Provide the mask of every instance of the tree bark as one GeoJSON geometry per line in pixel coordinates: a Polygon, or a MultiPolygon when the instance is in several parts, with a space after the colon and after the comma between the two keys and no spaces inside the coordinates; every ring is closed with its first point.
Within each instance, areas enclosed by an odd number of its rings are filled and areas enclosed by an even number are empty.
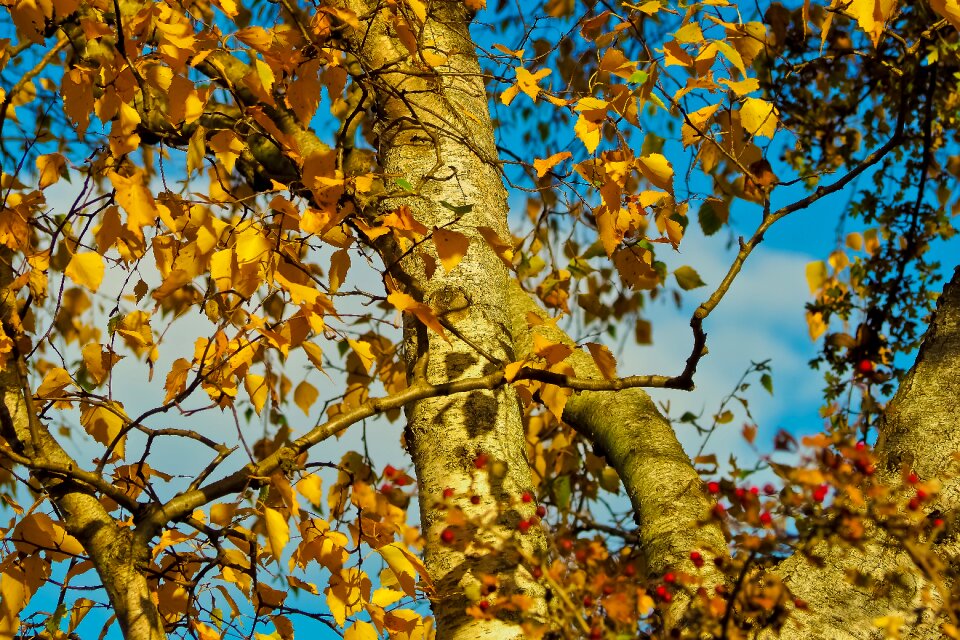
{"type": "MultiPolygon", "coordinates": [[[[508,310],[510,274],[477,229],[489,227],[508,239],[506,192],[501,181],[482,74],[468,30],[472,17],[461,1],[434,1],[424,25],[421,38],[449,56],[445,65],[425,74],[422,64],[398,40],[381,12],[354,40],[356,55],[368,76],[378,78],[372,89],[378,112],[378,158],[384,176],[405,179],[413,188],[414,196],[386,199],[377,205],[382,214],[407,206],[417,221],[429,229],[440,227],[466,235],[470,242],[465,258],[448,273],[429,242],[414,250],[392,243],[381,250],[387,269],[404,291],[432,309],[446,326],[446,340],[405,313],[404,348],[409,380],[436,383],[489,374],[513,359],[508,310]],[[449,206],[470,208],[466,213],[454,213],[449,206]]],[[[546,611],[543,589],[528,572],[546,548],[544,534],[536,527],[521,533],[517,523],[534,515],[535,505],[519,498],[533,489],[518,398],[510,387],[418,401],[407,407],[407,442],[417,473],[422,526],[427,541],[424,560],[437,588],[433,604],[440,639],[527,638],[523,625],[543,621],[546,611]],[[519,593],[531,597],[530,610],[513,613],[492,608],[497,615],[477,618],[465,612],[484,575],[496,576],[500,588],[489,599],[494,602],[519,593]],[[466,514],[468,522],[451,544],[441,541],[441,533],[447,528],[450,502],[466,514]],[[451,500],[442,499],[446,488],[454,492],[451,500]]],[[[369,15],[373,8],[359,1],[350,6],[359,15],[369,15]]]]}

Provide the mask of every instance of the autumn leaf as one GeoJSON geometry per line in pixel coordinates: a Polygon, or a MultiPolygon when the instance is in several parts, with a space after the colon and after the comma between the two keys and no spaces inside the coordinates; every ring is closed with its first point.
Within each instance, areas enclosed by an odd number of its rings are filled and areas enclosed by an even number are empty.
{"type": "Polygon", "coordinates": [[[772,138],[776,131],[778,120],[775,108],[771,103],[759,98],[745,98],[740,110],[741,120],[745,130],[752,135],[772,138]]]}
{"type": "Polygon", "coordinates": [[[674,275],[679,286],[685,290],[689,290],[703,286],[706,284],[700,277],[698,273],[690,266],[682,266],[675,271],[674,275]]]}
{"type": "Polygon", "coordinates": [[[552,70],[548,68],[541,69],[534,74],[532,74],[523,67],[518,65],[515,70],[517,80],[516,84],[505,91],[501,96],[501,100],[503,104],[509,106],[513,100],[521,91],[527,95],[535,102],[541,90],[538,85],[539,81],[551,74],[552,70]]]}
{"type": "Polygon", "coordinates": [[[449,273],[458,265],[465,256],[469,247],[469,238],[463,234],[458,232],[442,228],[434,228],[433,234],[433,238],[438,255],[445,271],[449,273]]]}
{"type": "Polygon", "coordinates": [[[646,178],[657,187],[673,193],[673,178],[674,172],[671,164],[662,154],[654,153],[637,158],[637,167],[646,178]]]}
{"type": "Polygon", "coordinates": [[[244,385],[253,406],[258,415],[261,413],[269,394],[269,389],[264,377],[254,374],[247,374],[244,378],[244,385]]]}
{"type": "Polygon", "coordinates": [[[361,621],[357,621],[346,629],[343,636],[344,640],[378,640],[380,637],[375,627],[369,623],[361,621]]]}
{"type": "Polygon", "coordinates": [[[304,380],[298,384],[294,392],[294,401],[297,405],[304,413],[305,415],[309,415],[310,409],[319,396],[319,393],[315,387],[304,380]]]}
{"type": "Polygon", "coordinates": [[[69,373],[63,368],[56,367],[49,370],[44,379],[35,392],[41,398],[51,398],[60,396],[64,389],[68,386],[72,385],[73,381],[69,373]]]}
{"type": "Polygon", "coordinates": [[[42,190],[59,181],[65,170],[66,164],[66,158],[62,155],[58,153],[53,153],[36,157],[36,166],[39,174],[38,183],[38,187],[42,190]]]}
{"type": "Polygon", "coordinates": [[[613,379],[617,378],[616,365],[616,360],[607,346],[596,343],[588,342],[586,345],[590,353],[602,376],[607,379],[613,379]]]}
{"type": "Polygon", "coordinates": [[[280,559],[284,548],[289,540],[289,527],[287,519],[277,510],[264,506],[263,511],[266,530],[272,556],[279,565],[280,559]]]}
{"type": "Polygon", "coordinates": [[[65,275],[78,284],[94,292],[98,290],[103,278],[105,270],[104,262],[102,256],[95,252],[84,252],[76,254],[72,257],[65,270],[65,275]]]}
{"type": "Polygon", "coordinates": [[[418,558],[410,552],[400,543],[394,542],[377,549],[377,552],[381,555],[396,577],[400,586],[407,595],[413,597],[416,591],[416,574],[427,576],[426,569],[418,558]]]}
{"type": "MultiPolygon", "coordinates": [[[[81,404],[80,425],[99,443],[105,445],[110,445],[119,434],[126,423],[129,419],[124,412],[122,405],[116,402],[108,402],[95,405],[81,404]]],[[[113,453],[123,458],[125,437],[120,439],[113,453]]]]}
{"type": "Polygon", "coordinates": [[[446,340],[446,335],[442,326],[431,308],[425,304],[417,302],[413,297],[408,294],[399,291],[395,291],[388,295],[387,299],[398,311],[412,313],[425,325],[434,331],[446,340]]]}
{"type": "Polygon", "coordinates": [[[533,165],[538,177],[542,177],[551,169],[565,159],[572,157],[572,155],[569,151],[565,151],[553,155],[545,159],[535,159],[533,165]]]}
{"type": "Polygon", "coordinates": [[[807,264],[805,271],[807,281],[811,294],[817,293],[824,285],[828,277],[826,265],[825,261],[815,261],[807,264]]]}

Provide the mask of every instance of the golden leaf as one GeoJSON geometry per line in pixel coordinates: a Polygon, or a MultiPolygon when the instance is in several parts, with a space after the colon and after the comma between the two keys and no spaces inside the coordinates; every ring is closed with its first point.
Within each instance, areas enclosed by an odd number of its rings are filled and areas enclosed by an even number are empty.
{"type": "MultiPolygon", "coordinates": [[[[466,254],[469,247],[469,238],[464,234],[446,229],[440,228],[434,228],[433,237],[437,253],[443,266],[445,271],[449,273],[459,264],[466,254]]],[[[442,330],[437,332],[442,334],[442,330]]]]}
{"type": "Polygon", "coordinates": [[[278,564],[279,564],[282,552],[289,540],[289,527],[287,519],[277,510],[264,506],[263,508],[265,525],[271,553],[278,564]]]}
{"type": "Polygon", "coordinates": [[[294,392],[294,400],[298,407],[308,416],[310,409],[320,394],[315,387],[306,381],[301,381],[296,388],[294,392]]]}
{"type": "Polygon", "coordinates": [[[778,122],[777,113],[773,105],[765,100],[757,98],[745,98],[740,110],[741,120],[745,130],[752,135],[772,138],[776,131],[778,122]]]}
{"type": "Polygon", "coordinates": [[[38,183],[38,187],[42,190],[49,186],[58,182],[65,169],[66,159],[60,153],[52,153],[36,157],[36,166],[39,174],[38,183]]]}
{"type": "Polygon", "coordinates": [[[395,291],[387,296],[387,300],[399,311],[412,313],[425,325],[447,340],[444,330],[438,319],[430,307],[422,303],[417,302],[412,296],[402,292],[395,291]]]}
{"type": "Polygon", "coordinates": [[[263,377],[255,374],[247,374],[244,379],[244,385],[257,414],[260,415],[268,396],[269,389],[263,377]]]}
{"type": "Polygon", "coordinates": [[[572,155],[569,151],[565,151],[553,155],[545,159],[535,159],[533,163],[535,169],[538,177],[543,177],[547,171],[548,171],[565,159],[572,157],[572,155]]]}
{"type": "Polygon", "coordinates": [[[596,343],[588,342],[586,345],[594,361],[604,378],[609,379],[613,379],[617,378],[616,365],[616,360],[607,346],[596,343]]]}
{"type": "Polygon", "coordinates": [[[105,267],[102,256],[94,252],[84,252],[75,254],[71,259],[65,270],[65,275],[78,284],[94,292],[98,290],[103,278],[105,267]]]}

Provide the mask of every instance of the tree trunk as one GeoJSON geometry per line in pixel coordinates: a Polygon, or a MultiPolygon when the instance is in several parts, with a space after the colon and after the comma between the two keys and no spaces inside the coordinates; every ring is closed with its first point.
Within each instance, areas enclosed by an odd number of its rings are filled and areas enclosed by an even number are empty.
{"type": "MultiPolygon", "coordinates": [[[[408,206],[414,218],[428,229],[440,227],[469,237],[469,249],[462,261],[448,273],[440,264],[431,242],[414,251],[393,243],[382,251],[385,264],[404,292],[430,307],[446,325],[446,340],[405,313],[404,346],[409,381],[437,383],[488,374],[514,359],[508,311],[510,274],[477,230],[487,226],[508,239],[506,192],[501,182],[485,89],[469,28],[471,17],[461,1],[432,2],[421,38],[450,56],[436,74],[425,70],[392,33],[387,21],[378,16],[356,39],[356,54],[367,75],[378,77],[372,88],[381,120],[378,124],[378,158],[385,176],[408,181],[415,195],[380,202],[381,213],[408,206]],[[465,214],[454,213],[450,207],[470,208],[465,214]]],[[[517,523],[534,515],[536,504],[521,501],[522,493],[533,490],[519,403],[515,392],[508,385],[498,389],[418,401],[407,408],[407,442],[417,473],[423,532],[426,538],[425,561],[437,588],[433,603],[440,639],[526,638],[522,623],[545,615],[544,591],[528,572],[546,547],[542,531],[535,527],[521,533],[517,523]],[[530,610],[513,614],[491,607],[494,616],[476,618],[465,611],[479,592],[483,575],[496,576],[499,587],[490,602],[518,593],[531,597],[530,610]],[[450,502],[466,514],[468,522],[450,543],[440,539],[449,522],[443,494],[448,488],[454,492],[450,502]]],[[[359,16],[369,13],[367,5],[352,6],[359,16]]]]}

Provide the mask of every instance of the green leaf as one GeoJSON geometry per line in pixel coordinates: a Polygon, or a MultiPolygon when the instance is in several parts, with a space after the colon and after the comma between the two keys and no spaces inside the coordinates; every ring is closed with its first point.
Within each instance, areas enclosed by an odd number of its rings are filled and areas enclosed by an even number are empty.
{"type": "Polygon", "coordinates": [[[444,207],[458,215],[463,215],[472,211],[473,208],[473,204],[459,205],[454,205],[446,201],[440,201],[440,204],[444,207]]]}
{"type": "Polygon", "coordinates": [[[685,290],[691,290],[705,285],[697,272],[691,266],[682,266],[674,272],[675,277],[679,286],[685,290]]]}
{"type": "Polygon", "coordinates": [[[773,387],[772,376],[768,374],[763,374],[761,377],[761,383],[764,388],[772,395],[774,394],[773,387]]]}
{"type": "Polygon", "coordinates": [[[641,84],[645,83],[648,79],[649,75],[646,71],[642,70],[637,70],[628,78],[628,82],[632,83],[641,84]]]}
{"type": "Polygon", "coordinates": [[[396,180],[396,184],[405,190],[409,192],[413,192],[413,188],[411,183],[407,180],[402,178],[396,180]]]}
{"type": "Polygon", "coordinates": [[[721,212],[717,210],[716,203],[708,200],[700,208],[698,214],[698,218],[702,231],[706,236],[710,236],[717,232],[723,226],[726,216],[721,216],[721,212]]]}
{"type": "Polygon", "coordinates": [[[571,490],[570,478],[567,476],[560,476],[554,480],[552,487],[557,506],[562,512],[569,508],[572,491],[571,490]]]}

